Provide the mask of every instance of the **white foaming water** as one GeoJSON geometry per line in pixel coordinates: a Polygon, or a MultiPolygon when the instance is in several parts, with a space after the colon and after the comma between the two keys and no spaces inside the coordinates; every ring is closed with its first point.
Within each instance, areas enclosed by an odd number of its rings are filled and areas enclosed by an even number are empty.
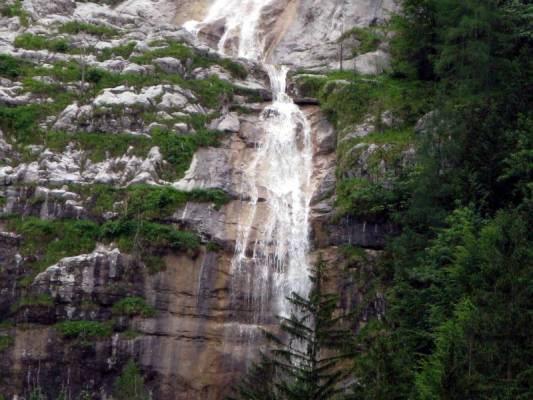
{"type": "MultiPolygon", "coordinates": [[[[264,64],[270,79],[274,99],[272,104],[265,108],[260,119],[264,132],[253,159],[244,171],[243,188],[242,193],[249,197],[249,210],[241,215],[232,267],[234,285],[248,293],[250,301],[260,306],[262,312],[254,321],[268,320],[275,313],[286,316],[290,315],[290,305],[286,298],[292,291],[305,295],[310,287],[309,272],[309,206],[311,194],[312,150],[310,125],[303,113],[286,92],[287,67],[264,64]],[[267,203],[263,212],[258,205],[263,199],[267,203]]],[[[203,22],[190,21],[184,26],[195,34],[211,24],[224,22],[225,30],[217,47],[220,53],[264,62],[264,42],[258,31],[262,10],[273,0],[216,0],[203,22]]]]}
{"type": "Polygon", "coordinates": [[[272,0],[215,0],[214,4],[211,6],[207,15],[203,21],[189,21],[183,26],[195,35],[204,27],[216,23],[220,21],[224,21],[225,31],[218,44],[218,51],[223,54],[227,54],[227,49],[230,39],[234,39],[238,42],[231,44],[232,50],[230,54],[237,57],[258,60],[261,58],[263,50],[263,44],[257,32],[262,10],[265,6],[272,2],[272,0]]]}

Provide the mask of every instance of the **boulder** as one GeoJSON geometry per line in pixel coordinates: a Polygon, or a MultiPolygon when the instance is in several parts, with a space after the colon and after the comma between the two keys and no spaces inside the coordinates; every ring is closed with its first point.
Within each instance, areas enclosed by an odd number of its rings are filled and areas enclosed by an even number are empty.
{"type": "Polygon", "coordinates": [[[377,75],[382,73],[390,69],[390,55],[386,53],[381,50],[377,50],[377,51],[364,54],[357,57],[353,60],[353,66],[360,74],[365,75],[377,75]]]}
{"type": "Polygon", "coordinates": [[[225,132],[235,133],[239,132],[240,128],[240,123],[238,115],[233,112],[229,112],[231,113],[226,114],[219,118],[213,121],[208,125],[209,129],[225,132]]]}
{"type": "Polygon", "coordinates": [[[167,110],[169,111],[183,108],[188,104],[188,100],[185,96],[180,93],[165,93],[162,97],[161,102],[157,105],[158,109],[163,110],[167,110]]]}
{"type": "Polygon", "coordinates": [[[165,57],[161,58],[153,59],[153,63],[157,66],[163,71],[170,74],[178,74],[183,75],[184,71],[184,68],[180,60],[172,57],[165,57]]]}

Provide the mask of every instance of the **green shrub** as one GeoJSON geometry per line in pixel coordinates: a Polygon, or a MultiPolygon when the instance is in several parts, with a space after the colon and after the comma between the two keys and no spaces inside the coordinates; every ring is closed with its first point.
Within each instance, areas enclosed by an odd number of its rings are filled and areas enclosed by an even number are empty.
{"type": "Polygon", "coordinates": [[[123,190],[107,184],[94,184],[86,186],[71,186],[70,190],[77,192],[87,199],[88,208],[93,215],[100,216],[105,212],[109,211],[113,211],[113,206],[116,202],[121,200],[123,196],[122,195],[123,190]]]}
{"type": "Polygon", "coordinates": [[[39,105],[32,104],[23,106],[9,107],[0,105],[0,128],[6,133],[12,134],[20,143],[32,143],[35,136],[38,131],[37,125],[38,121],[41,116],[42,110],[39,105]]]}
{"type": "Polygon", "coordinates": [[[396,191],[389,189],[378,183],[374,183],[364,179],[347,179],[339,182],[337,186],[337,201],[336,205],[340,211],[340,215],[349,215],[357,217],[368,218],[382,217],[387,215],[396,209],[401,198],[396,191]]]}
{"type": "Polygon", "coordinates": [[[147,52],[143,54],[132,58],[131,61],[140,64],[150,64],[155,59],[165,57],[173,57],[182,61],[190,59],[195,55],[192,49],[186,46],[181,43],[175,42],[169,42],[167,47],[155,49],[147,52]]]}
{"type": "Polygon", "coordinates": [[[211,202],[215,204],[216,208],[219,208],[227,204],[231,201],[231,197],[224,191],[220,189],[194,189],[188,193],[188,200],[194,202],[211,202]]]}
{"type": "Polygon", "coordinates": [[[321,103],[321,107],[331,121],[341,130],[361,122],[368,115],[379,116],[383,111],[388,110],[407,127],[414,125],[419,118],[431,109],[431,100],[432,86],[418,82],[396,79],[383,75],[369,79],[350,72],[335,72],[328,75],[328,79],[319,92],[319,99],[321,103]]]}
{"type": "Polygon", "coordinates": [[[195,189],[190,192],[185,192],[177,190],[171,187],[156,187],[145,185],[137,185],[129,188],[127,199],[128,215],[136,218],[145,219],[156,219],[161,220],[169,217],[181,206],[189,201],[196,202],[213,202],[218,207],[228,203],[230,198],[225,191],[214,189],[195,189]]]}
{"type": "Polygon", "coordinates": [[[164,130],[156,130],[152,136],[154,145],[159,147],[165,160],[169,163],[168,169],[163,172],[163,178],[169,180],[174,180],[183,176],[189,167],[195,152],[201,147],[217,146],[222,133],[202,130],[193,135],[177,135],[172,132],[164,130]]]}
{"type": "Polygon", "coordinates": [[[28,13],[22,8],[22,0],[16,0],[13,4],[0,6],[0,15],[10,18],[15,17],[19,17],[20,22],[23,27],[28,27],[30,22],[28,13]]]}
{"type": "Polygon", "coordinates": [[[127,316],[131,317],[134,316],[151,317],[155,315],[155,309],[151,306],[147,304],[145,300],[139,297],[127,297],[120,300],[112,306],[112,310],[115,315],[127,316]]]}
{"type": "Polygon", "coordinates": [[[138,331],[133,329],[127,329],[127,330],[121,333],[120,337],[124,340],[132,340],[141,335],[142,334],[138,331]]]}
{"type": "Polygon", "coordinates": [[[87,152],[90,160],[94,162],[99,162],[105,160],[107,156],[114,157],[118,157],[124,155],[130,146],[136,150],[132,154],[143,157],[146,156],[152,144],[150,138],[138,135],[124,134],[94,133],[79,132],[75,133],[55,132],[47,132],[45,136],[45,143],[48,148],[58,151],[63,151],[69,143],[74,143],[87,152]]]}
{"type": "Polygon", "coordinates": [[[58,32],[63,33],[74,34],[85,33],[96,36],[102,38],[107,38],[115,36],[119,33],[117,30],[104,25],[99,25],[78,21],[69,21],[61,26],[58,32]]]}
{"type": "Polygon", "coordinates": [[[218,244],[214,242],[208,242],[206,247],[207,251],[212,252],[218,252],[222,250],[222,247],[218,244]]]}
{"type": "Polygon", "coordinates": [[[171,226],[159,224],[151,222],[126,218],[115,221],[109,221],[102,226],[102,237],[113,240],[118,239],[119,248],[127,252],[137,250],[148,253],[152,250],[153,252],[170,250],[185,251],[198,251],[200,244],[199,238],[193,233],[177,230],[171,226]]]}
{"type": "Polygon", "coordinates": [[[24,239],[22,247],[23,254],[37,256],[38,260],[32,263],[35,269],[40,270],[56,263],[63,258],[93,252],[100,232],[97,224],[89,221],[75,220],[53,221],[43,220],[33,217],[21,218],[13,218],[8,221],[8,229],[23,235],[24,239]],[[71,239],[76,237],[76,241],[71,239]]]}
{"type": "Polygon", "coordinates": [[[0,352],[4,351],[6,349],[13,344],[14,341],[12,337],[9,336],[4,334],[0,334],[0,352]]]}
{"type": "Polygon", "coordinates": [[[248,74],[248,70],[241,64],[234,61],[230,59],[221,59],[218,63],[224,68],[229,71],[234,78],[242,79],[243,80],[247,78],[248,74]]]}
{"type": "Polygon", "coordinates": [[[232,85],[227,82],[222,80],[216,76],[211,76],[204,80],[200,80],[186,81],[186,86],[195,92],[198,97],[201,104],[207,107],[215,109],[219,108],[221,104],[232,100],[234,93],[234,89],[232,85]]]}
{"type": "Polygon", "coordinates": [[[135,41],[126,44],[110,48],[106,48],[102,50],[98,56],[98,61],[104,61],[119,56],[125,59],[129,58],[133,52],[136,45],[135,41]]]}
{"type": "Polygon", "coordinates": [[[18,48],[22,48],[30,50],[47,50],[55,52],[65,53],[69,51],[70,45],[63,39],[49,39],[43,36],[34,35],[30,33],[24,33],[18,36],[17,36],[14,42],[14,46],[18,48]]]}
{"type": "Polygon", "coordinates": [[[321,76],[305,75],[300,75],[295,77],[298,87],[300,94],[305,97],[312,97],[316,98],[319,96],[320,90],[323,87],[327,80],[321,76]]]}
{"type": "Polygon", "coordinates": [[[120,375],[117,379],[114,386],[113,397],[117,400],[149,400],[151,397],[148,391],[145,387],[144,380],[137,365],[131,359],[125,367],[120,375]]]}
{"type": "Polygon", "coordinates": [[[0,54],[0,76],[12,79],[18,78],[20,76],[24,73],[23,68],[24,62],[9,55],[5,54],[0,54]]]}
{"type": "Polygon", "coordinates": [[[57,323],[55,327],[63,337],[71,339],[92,340],[109,338],[113,331],[111,325],[108,323],[103,323],[95,321],[77,320],[79,321],[65,321],[57,323]]]}
{"type": "Polygon", "coordinates": [[[345,33],[341,39],[342,40],[348,37],[354,37],[359,41],[359,45],[354,51],[354,55],[363,54],[370,52],[376,51],[385,39],[383,28],[376,27],[372,26],[372,27],[359,28],[355,28],[345,33]]]}
{"type": "Polygon", "coordinates": [[[388,172],[394,172],[399,175],[409,166],[406,162],[406,151],[415,144],[415,137],[413,129],[388,129],[382,132],[377,131],[365,136],[341,140],[338,145],[337,150],[337,175],[340,177],[346,176],[352,167],[357,166],[360,162],[360,158],[368,149],[371,144],[379,145],[370,152],[366,154],[364,163],[365,169],[374,179],[381,178],[388,172]]]}
{"type": "Polygon", "coordinates": [[[49,50],[54,51],[52,52],[66,53],[69,51],[70,47],[69,43],[66,40],[62,39],[57,39],[52,41],[51,41],[49,50]]]}
{"type": "Polygon", "coordinates": [[[11,311],[15,312],[21,308],[26,307],[39,307],[37,306],[46,307],[54,307],[54,299],[48,294],[37,294],[23,297],[13,305],[11,311]]]}

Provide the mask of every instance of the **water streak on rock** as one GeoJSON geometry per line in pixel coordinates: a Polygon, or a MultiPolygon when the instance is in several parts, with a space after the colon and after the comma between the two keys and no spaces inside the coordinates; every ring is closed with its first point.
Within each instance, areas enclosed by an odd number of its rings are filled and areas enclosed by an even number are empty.
{"type": "Polygon", "coordinates": [[[242,193],[251,206],[240,218],[235,253],[232,262],[234,296],[247,296],[249,302],[258,306],[260,312],[251,323],[267,322],[276,314],[289,315],[290,309],[286,298],[293,290],[305,295],[310,284],[308,276],[309,228],[309,206],[311,194],[312,154],[311,127],[305,116],[286,92],[287,67],[269,64],[266,60],[265,40],[261,36],[259,28],[263,11],[274,0],[215,0],[203,22],[191,21],[184,26],[196,35],[214,25],[223,27],[218,45],[218,52],[229,56],[243,58],[262,63],[269,75],[274,101],[263,110],[260,119],[263,133],[254,156],[243,172],[242,193]],[[262,200],[266,201],[267,207],[266,215],[259,215],[257,205],[262,200]]]}

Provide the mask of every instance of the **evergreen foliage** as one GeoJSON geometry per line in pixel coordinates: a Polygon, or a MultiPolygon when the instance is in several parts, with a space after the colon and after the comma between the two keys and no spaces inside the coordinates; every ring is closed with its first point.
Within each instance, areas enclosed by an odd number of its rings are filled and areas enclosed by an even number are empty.
{"type": "Polygon", "coordinates": [[[339,299],[338,294],[330,294],[325,292],[326,272],[324,263],[320,261],[311,278],[313,286],[306,299],[295,292],[288,299],[293,308],[290,318],[280,317],[280,335],[266,333],[270,345],[267,351],[261,355],[260,361],[253,366],[244,382],[236,388],[236,399],[261,400],[324,400],[337,398],[342,392],[341,383],[347,376],[343,363],[350,357],[347,350],[352,338],[351,332],[343,327],[343,317],[336,315],[339,299]]]}
{"type": "Polygon", "coordinates": [[[151,398],[149,391],[145,386],[144,379],[138,367],[132,359],[126,365],[120,375],[115,382],[113,394],[113,398],[117,400],[147,400],[151,398]]]}
{"type": "MultiPolygon", "coordinates": [[[[354,399],[525,399],[533,396],[532,371],[533,283],[532,154],[532,80],[533,29],[531,25],[532,5],[528,1],[428,0],[403,0],[403,11],[394,20],[396,33],[393,44],[395,79],[424,81],[436,87],[432,117],[421,135],[417,138],[418,166],[403,182],[402,208],[391,210],[390,215],[402,228],[402,234],[391,240],[382,260],[380,273],[389,306],[384,319],[372,321],[358,334],[354,364],[354,399]]],[[[349,194],[355,204],[369,198],[349,194]]]]}

